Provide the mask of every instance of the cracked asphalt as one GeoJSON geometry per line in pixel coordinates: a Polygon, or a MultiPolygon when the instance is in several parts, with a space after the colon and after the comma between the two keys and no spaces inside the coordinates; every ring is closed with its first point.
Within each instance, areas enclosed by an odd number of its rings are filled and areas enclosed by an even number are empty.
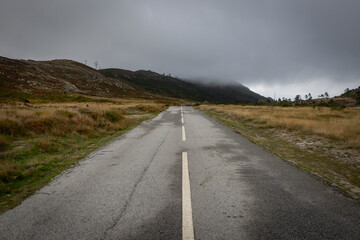
{"type": "Polygon", "coordinates": [[[360,205],[347,198],[314,177],[279,159],[270,153],[245,139],[231,129],[189,107],[183,107],[184,124],[181,122],[181,107],[171,107],[154,119],[148,121],[96,151],[83,160],[76,166],[63,173],[16,208],[0,215],[0,239],[173,239],[182,239],[182,153],[187,151],[190,182],[193,225],[195,239],[360,239],[360,205]],[[182,126],[186,127],[186,142],[182,136],[182,126]]]}

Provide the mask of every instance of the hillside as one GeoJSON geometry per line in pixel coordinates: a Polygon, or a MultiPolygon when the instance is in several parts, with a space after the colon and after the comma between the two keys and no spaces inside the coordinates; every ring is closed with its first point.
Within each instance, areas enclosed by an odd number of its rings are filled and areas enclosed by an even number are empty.
{"type": "Polygon", "coordinates": [[[265,98],[251,91],[247,88],[240,84],[235,84],[223,86],[205,85],[189,82],[172,77],[163,75],[150,71],[133,71],[118,69],[112,69],[96,70],[83,64],[70,60],[35,61],[31,60],[16,60],[0,57],[0,91],[2,99],[8,99],[11,94],[13,98],[19,98],[17,92],[33,94],[56,94],[60,97],[64,94],[72,93],[86,95],[104,97],[125,97],[148,98],[173,98],[204,102],[219,103],[255,103],[265,98]]]}
{"type": "Polygon", "coordinates": [[[262,99],[266,100],[266,98],[253,92],[246,87],[238,83],[233,83],[225,85],[204,84],[192,82],[190,82],[169,76],[160,74],[150,71],[146,71],[142,70],[138,71],[133,71],[118,69],[104,69],[99,71],[105,76],[118,79],[125,82],[134,88],[140,91],[144,91],[165,96],[204,102],[205,101],[215,103],[255,103],[262,99]]]}
{"type": "Polygon", "coordinates": [[[360,86],[357,88],[353,89],[349,89],[347,88],[343,94],[342,94],[338,97],[336,98],[349,98],[354,100],[352,101],[356,101],[357,104],[360,105],[360,86]]]}
{"type": "Polygon", "coordinates": [[[0,88],[2,95],[12,91],[16,91],[28,93],[42,94],[67,93],[74,93],[86,95],[105,97],[128,97],[134,96],[145,97],[149,94],[137,92],[134,88],[118,79],[107,78],[94,69],[78,62],[70,60],[37,61],[29,60],[16,60],[0,57],[0,88]]]}

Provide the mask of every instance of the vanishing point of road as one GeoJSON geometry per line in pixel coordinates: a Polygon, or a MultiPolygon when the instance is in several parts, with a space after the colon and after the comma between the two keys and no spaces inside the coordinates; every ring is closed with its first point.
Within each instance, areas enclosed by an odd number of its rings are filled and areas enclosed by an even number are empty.
{"type": "Polygon", "coordinates": [[[207,239],[360,239],[360,205],[345,197],[311,175],[281,160],[265,150],[257,146],[225,126],[189,107],[171,107],[155,118],[146,122],[96,151],[71,169],[63,173],[16,208],[0,215],[0,239],[52,239],[207,239]]]}

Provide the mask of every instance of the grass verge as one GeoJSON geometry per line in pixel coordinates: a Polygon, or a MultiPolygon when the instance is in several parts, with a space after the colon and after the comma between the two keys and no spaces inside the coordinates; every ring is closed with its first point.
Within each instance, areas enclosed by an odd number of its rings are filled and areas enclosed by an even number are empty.
{"type": "MultiPolygon", "coordinates": [[[[203,105],[197,108],[210,116],[215,118],[225,125],[230,127],[253,142],[263,147],[284,160],[320,178],[327,183],[335,187],[341,192],[359,202],[360,194],[360,150],[356,140],[357,135],[345,134],[343,138],[339,136],[334,138],[330,130],[326,133],[326,126],[320,131],[315,131],[305,130],[300,126],[299,128],[288,127],[285,123],[290,124],[284,118],[290,114],[284,114],[281,119],[281,108],[277,109],[267,107],[266,111],[271,112],[277,119],[277,124],[271,121],[269,117],[266,119],[261,113],[265,107],[243,106],[223,106],[203,105]]],[[[360,114],[358,110],[350,111],[351,119],[355,122],[354,126],[359,123],[358,117],[360,114]]],[[[292,108],[298,115],[303,116],[305,111],[307,112],[312,110],[299,108],[292,108]]],[[[302,123],[299,117],[293,121],[299,126],[302,123]]],[[[340,114],[348,116],[343,112],[334,112],[331,114],[339,116],[340,114]]],[[[331,119],[331,115],[326,117],[330,122],[326,125],[331,126],[331,119]]],[[[327,109],[315,109],[312,111],[330,111],[327,109]]],[[[304,125],[308,125],[310,121],[303,121],[304,125]]]]}
{"type": "Polygon", "coordinates": [[[19,205],[22,201],[49,182],[54,177],[75,164],[97,148],[137,126],[143,121],[152,118],[165,109],[166,105],[148,101],[134,101],[124,103],[98,102],[38,104],[2,104],[0,110],[0,213],[19,205]]]}

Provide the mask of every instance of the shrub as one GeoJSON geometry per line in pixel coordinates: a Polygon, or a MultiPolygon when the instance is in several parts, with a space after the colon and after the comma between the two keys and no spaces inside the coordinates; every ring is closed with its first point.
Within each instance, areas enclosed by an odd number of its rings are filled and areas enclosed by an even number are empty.
{"type": "Polygon", "coordinates": [[[21,175],[20,173],[20,169],[18,165],[18,164],[11,162],[5,162],[0,165],[0,182],[2,182],[6,183],[16,179],[17,176],[21,175]]]}
{"type": "Polygon", "coordinates": [[[6,138],[5,136],[0,135],[0,150],[2,150],[6,149],[6,148],[9,144],[9,143],[6,138]]]}
{"type": "Polygon", "coordinates": [[[36,144],[36,146],[40,152],[50,153],[53,152],[57,151],[57,149],[54,143],[50,141],[43,140],[39,140],[36,144]]]}
{"type": "Polygon", "coordinates": [[[122,120],[115,123],[109,124],[111,125],[106,126],[106,129],[109,131],[117,131],[126,129],[132,122],[132,120],[128,118],[124,118],[124,117],[121,119],[122,120]]]}
{"type": "Polygon", "coordinates": [[[80,113],[88,116],[95,120],[97,120],[100,116],[101,115],[97,112],[91,111],[90,109],[82,108],[80,109],[79,110],[80,113]]]}
{"type": "Polygon", "coordinates": [[[104,113],[104,117],[109,121],[112,122],[116,122],[124,118],[123,117],[118,111],[113,110],[109,110],[104,113]]]}
{"type": "Polygon", "coordinates": [[[15,136],[22,136],[26,135],[26,130],[23,124],[15,120],[7,119],[4,119],[0,120],[0,134],[15,136]]]}
{"type": "Polygon", "coordinates": [[[77,134],[78,133],[80,135],[84,135],[91,136],[96,135],[90,127],[86,126],[77,126],[75,130],[77,134]]]}
{"type": "Polygon", "coordinates": [[[64,116],[70,119],[71,119],[76,115],[72,112],[71,112],[64,110],[58,110],[54,112],[56,113],[55,114],[60,116],[64,116]]]}
{"type": "Polygon", "coordinates": [[[32,119],[27,122],[26,125],[27,128],[32,131],[39,134],[43,134],[51,132],[52,129],[56,126],[56,122],[54,118],[50,117],[44,117],[46,118],[42,118],[32,119]]]}
{"type": "Polygon", "coordinates": [[[27,99],[21,96],[19,98],[20,101],[25,103],[29,103],[31,102],[27,99]]]}

